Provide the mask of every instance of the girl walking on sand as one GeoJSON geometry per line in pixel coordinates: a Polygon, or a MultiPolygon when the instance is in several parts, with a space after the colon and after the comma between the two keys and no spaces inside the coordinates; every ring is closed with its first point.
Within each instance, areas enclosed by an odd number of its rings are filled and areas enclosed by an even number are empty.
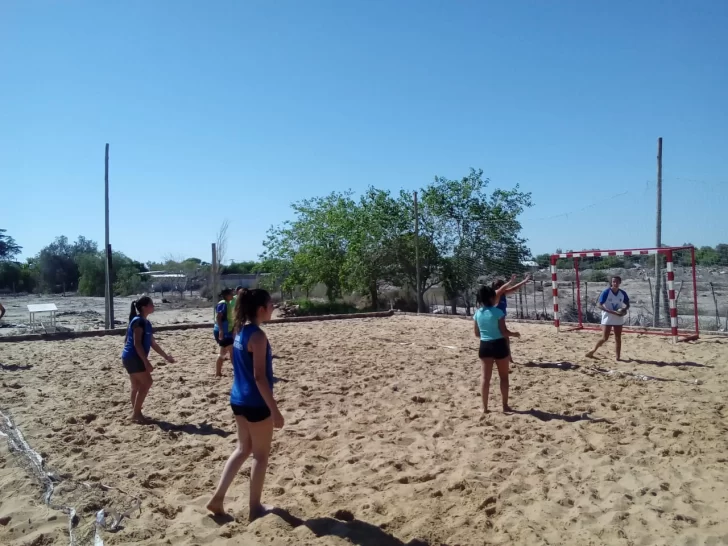
{"type": "Polygon", "coordinates": [[[225,496],[236,475],[251,453],[253,458],[250,480],[249,515],[250,522],[264,514],[271,508],[260,503],[274,428],[283,428],[284,422],[273,395],[273,373],[271,348],[267,337],[260,324],[269,320],[273,311],[273,305],[269,293],[261,289],[248,290],[243,288],[237,298],[235,309],[235,340],[233,346],[233,367],[234,377],[230,397],[230,402],[237,426],[238,444],[226,463],[216,491],[206,508],[215,515],[225,515],[224,504],[225,496]]]}
{"type": "Polygon", "coordinates": [[[488,413],[488,401],[491,377],[494,363],[497,367],[499,377],[503,411],[511,411],[508,405],[509,385],[509,367],[510,353],[508,341],[508,337],[520,337],[520,333],[508,331],[505,322],[505,315],[496,305],[498,297],[495,290],[488,286],[482,286],[478,293],[478,301],[481,306],[474,315],[474,335],[480,339],[479,356],[481,363],[481,390],[484,412],[488,413]]]}
{"type": "Polygon", "coordinates": [[[151,374],[153,367],[147,358],[152,348],[169,363],[174,363],[174,359],[165,353],[163,349],[154,341],[152,326],[148,319],[149,315],[154,312],[154,303],[150,297],[146,296],[132,302],[124,347],[121,356],[123,364],[129,375],[131,385],[132,421],[142,423],[145,419],[142,413],[142,406],[153,382],[151,374]]]}

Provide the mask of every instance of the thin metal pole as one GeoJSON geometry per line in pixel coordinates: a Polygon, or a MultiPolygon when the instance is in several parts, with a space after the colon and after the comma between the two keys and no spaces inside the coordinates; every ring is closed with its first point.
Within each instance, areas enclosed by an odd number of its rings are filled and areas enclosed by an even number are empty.
{"type": "MultiPolygon", "coordinates": [[[[109,317],[110,327],[113,329],[115,326],[114,309],[114,303],[112,285],[110,280],[109,283],[109,317]]],[[[106,260],[109,279],[113,279],[113,261],[112,256],[113,256],[111,243],[107,247],[107,260],[106,260]]]]}
{"type": "Polygon", "coordinates": [[[416,286],[417,310],[418,314],[422,312],[424,307],[422,299],[421,288],[421,275],[420,268],[419,245],[419,225],[418,202],[417,192],[414,192],[414,204],[415,226],[415,245],[416,279],[416,286]]]}
{"type": "Polygon", "coordinates": [[[105,151],[105,244],[104,248],[106,252],[105,281],[105,329],[113,328],[112,315],[113,296],[111,290],[111,276],[109,266],[110,258],[108,254],[109,250],[109,144],[106,142],[105,151]]]}
{"type": "MultiPolygon", "coordinates": [[[[657,203],[656,226],[656,248],[660,249],[662,245],[661,240],[662,212],[662,137],[658,138],[657,163],[657,203]]],[[[659,251],[655,255],[655,273],[656,281],[654,302],[654,314],[653,327],[659,327],[660,321],[660,307],[661,285],[662,280],[660,266],[660,255],[659,251]]]]}

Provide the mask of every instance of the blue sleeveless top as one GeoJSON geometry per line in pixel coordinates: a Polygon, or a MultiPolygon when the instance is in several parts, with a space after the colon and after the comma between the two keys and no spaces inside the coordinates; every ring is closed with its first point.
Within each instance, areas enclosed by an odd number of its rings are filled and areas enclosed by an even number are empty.
{"type": "MultiPolygon", "coordinates": [[[[231,404],[255,407],[263,407],[268,406],[261,395],[255,380],[254,373],[253,353],[248,351],[248,344],[252,335],[261,330],[257,325],[247,323],[235,337],[233,348],[233,367],[234,377],[230,397],[231,404]]],[[[273,378],[272,355],[270,344],[268,342],[266,352],[266,376],[272,392],[273,388],[273,378]]]]}
{"type": "Polygon", "coordinates": [[[504,314],[507,314],[507,299],[505,295],[502,295],[496,307],[501,310],[504,314]]]}
{"type": "Polygon", "coordinates": [[[145,352],[148,357],[151,348],[152,334],[152,327],[151,323],[140,316],[137,316],[131,320],[128,326],[125,344],[122,353],[122,359],[134,358],[138,358],[138,355],[134,346],[134,337],[133,332],[134,328],[143,328],[142,343],[145,352]]]}

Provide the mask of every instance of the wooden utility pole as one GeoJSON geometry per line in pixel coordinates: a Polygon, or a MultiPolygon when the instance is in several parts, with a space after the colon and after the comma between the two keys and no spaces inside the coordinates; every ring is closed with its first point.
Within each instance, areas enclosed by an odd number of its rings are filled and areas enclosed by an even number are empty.
{"type": "Polygon", "coordinates": [[[214,303],[218,295],[218,275],[217,252],[217,248],[216,243],[212,243],[212,262],[211,269],[212,277],[211,281],[212,297],[214,303]]]}
{"type": "MultiPolygon", "coordinates": [[[[656,226],[656,246],[658,249],[662,247],[661,237],[662,215],[662,137],[658,138],[657,157],[657,203],[656,226]]],[[[660,315],[661,277],[661,266],[659,253],[655,253],[655,274],[656,278],[655,295],[653,299],[653,327],[659,327],[660,321],[660,315]]]]}
{"type": "Polygon", "coordinates": [[[111,257],[109,253],[110,246],[109,241],[109,144],[106,142],[105,151],[105,247],[106,254],[105,281],[105,328],[109,329],[114,327],[113,310],[113,293],[111,289],[111,274],[110,267],[111,257]]]}
{"type": "Polygon", "coordinates": [[[417,192],[414,192],[414,204],[415,226],[415,245],[416,279],[416,288],[417,312],[419,313],[424,311],[424,305],[422,300],[421,287],[421,274],[420,269],[419,246],[419,225],[418,202],[418,196],[417,192]]]}

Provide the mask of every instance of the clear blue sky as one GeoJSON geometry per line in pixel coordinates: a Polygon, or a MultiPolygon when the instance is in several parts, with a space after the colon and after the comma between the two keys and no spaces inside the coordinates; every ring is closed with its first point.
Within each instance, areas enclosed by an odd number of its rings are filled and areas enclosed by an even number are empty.
{"type": "Polygon", "coordinates": [[[0,4],[0,221],[30,257],[60,233],[74,239],[80,234],[103,243],[103,144],[111,143],[111,240],[113,247],[145,262],[169,254],[206,258],[222,218],[231,219],[229,258],[256,258],[268,227],[289,218],[291,201],[348,188],[358,192],[370,185],[395,190],[422,188],[436,175],[459,178],[471,167],[482,168],[495,187],[520,186],[533,193],[534,207],[523,216],[524,233],[534,253],[563,249],[651,246],[654,242],[656,139],[664,136],[664,242],[714,244],[728,239],[725,218],[728,194],[728,4],[725,0],[680,2],[650,0],[605,2],[559,1],[292,0],[273,2],[131,1],[127,2],[10,0],[0,4]]]}

